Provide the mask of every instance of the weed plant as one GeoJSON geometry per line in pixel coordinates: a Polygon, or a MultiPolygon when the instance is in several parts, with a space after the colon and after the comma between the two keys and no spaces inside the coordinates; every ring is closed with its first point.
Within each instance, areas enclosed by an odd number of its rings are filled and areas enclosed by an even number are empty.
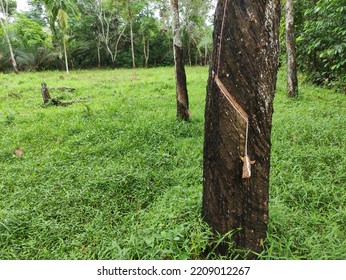
{"type": "MultiPolygon", "coordinates": [[[[72,71],[68,77],[61,72],[50,72],[11,74],[0,74],[0,259],[221,259],[217,254],[204,252],[225,237],[214,236],[201,217],[202,175],[205,92],[208,71],[205,67],[187,68],[188,87],[192,117],[189,123],[176,121],[175,87],[174,72],[172,68],[125,70],[106,70],[72,71]],[[74,92],[51,91],[52,97],[67,101],[84,100],[66,107],[42,106],[40,86],[43,81],[51,88],[74,87],[74,92]],[[20,157],[13,155],[16,148],[23,150],[24,156],[20,157]]],[[[284,92],[284,73],[280,73],[273,123],[270,192],[270,220],[266,248],[259,257],[263,259],[346,259],[346,217],[345,96],[331,91],[301,84],[299,99],[293,100],[287,99],[284,92]]],[[[238,253],[230,245],[230,258],[238,253]]]]}

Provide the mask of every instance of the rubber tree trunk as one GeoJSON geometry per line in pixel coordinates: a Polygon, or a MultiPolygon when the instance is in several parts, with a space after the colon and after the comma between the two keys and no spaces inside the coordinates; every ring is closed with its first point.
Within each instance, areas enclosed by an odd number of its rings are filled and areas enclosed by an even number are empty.
{"type": "MultiPolygon", "coordinates": [[[[217,232],[224,234],[230,231],[235,231],[232,237],[235,247],[261,253],[266,235],[268,219],[269,180],[272,115],[277,73],[279,48],[278,38],[280,14],[280,0],[264,0],[260,1],[246,0],[220,0],[217,5],[214,24],[212,60],[209,73],[205,118],[204,162],[203,215],[206,222],[217,232]]],[[[225,245],[219,247],[219,253],[226,253],[225,245]]],[[[255,257],[251,253],[248,258],[255,257]]]]}
{"type": "Polygon", "coordinates": [[[298,83],[297,74],[296,51],[295,39],[294,28],[294,0],[286,0],[286,53],[287,75],[286,91],[288,97],[298,97],[298,83]]]}
{"type": "Polygon", "coordinates": [[[175,65],[176,87],[177,111],[177,119],[188,121],[190,116],[188,96],[186,81],[186,75],[184,65],[183,52],[181,36],[179,14],[179,7],[178,0],[171,0],[171,4],[173,19],[173,41],[174,55],[175,65]]]}

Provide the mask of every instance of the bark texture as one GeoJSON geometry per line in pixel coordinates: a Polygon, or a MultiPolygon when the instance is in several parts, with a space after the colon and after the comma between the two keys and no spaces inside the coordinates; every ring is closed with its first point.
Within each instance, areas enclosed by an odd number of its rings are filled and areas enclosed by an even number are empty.
{"type": "Polygon", "coordinates": [[[179,7],[178,0],[171,0],[171,4],[173,17],[173,34],[174,56],[175,64],[176,86],[177,112],[177,118],[183,120],[188,121],[190,116],[188,96],[186,81],[186,75],[184,66],[183,51],[181,37],[180,25],[179,14],[179,7]]]}
{"type": "MultiPolygon", "coordinates": [[[[280,14],[280,0],[274,0],[220,0],[217,5],[214,24],[213,51],[208,83],[205,118],[204,166],[203,215],[207,223],[216,231],[223,234],[234,229],[233,239],[235,247],[261,253],[266,235],[268,216],[270,153],[270,141],[273,107],[273,100],[275,92],[279,49],[278,37],[280,14]]],[[[249,258],[255,256],[250,254],[249,258]]]]}
{"type": "Polygon", "coordinates": [[[288,97],[298,97],[298,83],[297,74],[296,51],[295,39],[294,28],[294,0],[286,0],[286,54],[287,74],[287,78],[286,89],[288,97]]]}

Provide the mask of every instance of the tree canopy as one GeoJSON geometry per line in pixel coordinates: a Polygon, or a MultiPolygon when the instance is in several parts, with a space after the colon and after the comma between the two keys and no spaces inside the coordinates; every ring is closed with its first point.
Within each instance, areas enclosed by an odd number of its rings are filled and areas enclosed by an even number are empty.
{"type": "MultiPolygon", "coordinates": [[[[2,0],[8,11],[8,34],[13,46],[13,51],[20,70],[31,69],[37,70],[50,69],[65,69],[64,57],[67,56],[70,67],[75,69],[101,67],[149,67],[173,65],[172,19],[168,0],[66,0],[62,1],[50,0],[29,0],[29,11],[16,11],[16,0],[2,0]],[[38,65],[37,60],[46,62],[38,65]],[[66,48],[64,55],[64,43],[66,48]]],[[[344,0],[295,0],[294,30],[297,47],[297,58],[298,68],[305,73],[308,79],[319,85],[345,87],[346,79],[346,5],[344,0]]],[[[194,1],[180,0],[180,14],[182,29],[182,39],[185,61],[188,65],[203,65],[209,63],[212,40],[212,22],[215,0],[198,0],[194,1]]],[[[5,39],[3,27],[0,27],[0,71],[12,69],[8,44],[5,39]]],[[[285,20],[285,1],[282,1],[281,48],[282,58],[285,56],[284,36],[285,20]]],[[[1,11],[1,18],[4,18],[4,11],[1,11]]]]}
{"type": "MultiPolygon", "coordinates": [[[[62,1],[50,0],[30,0],[29,5],[29,11],[15,13],[15,1],[7,1],[13,6],[10,23],[11,27],[11,36],[15,42],[15,55],[21,58],[20,69],[26,69],[31,68],[36,70],[49,69],[64,69],[64,43],[66,43],[66,52],[71,68],[113,67],[129,67],[137,65],[147,67],[173,65],[172,34],[169,1],[155,0],[66,0],[62,1]],[[50,59],[44,68],[38,67],[28,58],[39,54],[49,54],[56,59],[50,59]]],[[[211,21],[206,20],[211,14],[212,0],[199,1],[192,7],[190,1],[182,1],[181,7],[182,23],[184,35],[184,44],[188,45],[186,55],[193,64],[205,63],[207,60],[204,56],[211,47],[211,41],[205,41],[205,30],[208,30],[210,36],[211,21]]],[[[8,56],[6,45],[1,35],[0,48],[0,53],[3,58],[8,56]]],[[[3,59],[0,64],[1,72],[9,68],[8,59],[3,59]]],[[[0,34],[4,33],[0,28],[0,34]]]]}

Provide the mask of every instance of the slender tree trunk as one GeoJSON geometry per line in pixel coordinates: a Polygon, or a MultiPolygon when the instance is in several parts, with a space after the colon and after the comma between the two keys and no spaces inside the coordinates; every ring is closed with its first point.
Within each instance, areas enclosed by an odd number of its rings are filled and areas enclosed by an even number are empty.
{"type": "Polygon", "coordinates": [[[146,52],[147,54],[145,64],[146,64],[146,68],[148,68],[149,59],[150,53],[150,40],[148,37],[147,42],[147,52],[146,52]]]}
{"type": "Polygon", "coordinates": [[[206,44],[205,48],[204,59],[204,65],[207,65],[208,63],[208,48],[206,44]]]}
{"type": "Polygon", "coordinates": [[[131,43],[132,61],[132,65],[133,69],[136,68],[135,58],[134,43],[133,25],[133,17],[132,12],[130,8],[130,0],[127,0],[127,10],[129,18],[130,24],[130,39],[131,43]]]}
{"type": "Polygon", "coordinates": [[[298,97],[298,83],[297,74],[296,51],[295,39],[294,28],[294,0],[286,0],[286,54],[287,74],[287,78],[286,89],[288,97],[298,97]]]}
{"type": "Polygon", "coordinates": [[[183,120],[188,121],[190,116],[188,96],[186,81],[186,75],[184,66],[183,55],[183,50],[182,46],[180,26],[179,13],[179,7],[178,0],[171,0],[171,4],[173,17],[173,40],[174,56],[175,64],[176,86],[177,112],[177,118],[183,120]]]}
{"type": "MultiPolygon", "coordinates": [[[[279,50],[278,38],[280,14],[280,0],[264,0],[260,1],[246,0],[224,0],[218,2],[215,16],[213,42],[213,52],[209,75],[205,119],[203,209],[203,216],[206,222],[217,232],[224,234],[233,230],[232,240],[235,247],[261,253],[266,235],[268,216],[270,149],[271,144],[270,140],[273,108],[273,100],[275,91],[279,50]]],[[[226,253],[227,245],[223,244],[218,248],[220,253],[226,253]]],[[[254,254],[249,254],[247,258],[253,258],[254,254]]]]}
{"type": "Polygon", "coordinates": [[[190,68],[192,65],[191,48],[191,38],[189,30],[190,22],[189,15],[187,12],[185,15],[185,22],[187,38],[187,49],[188,61],[190,68]]]}
{"type": "Polygon", "coordinates": [[[147,68],[148,68],[149,52],[149,39],[146,39],[144,33],[143,35],[143,46],[144,62],[144,67],[147,68]]]}
{"type": "Polygon", "coordinates": [[[69,67],[68,62],[67,51],[66,42],[65,33],[63,36],[63,46],[64,50],[65,64],[66,73],[69,74],[69,67]]]}
{"type": "Polygon", "coordinates": [[[131,16],[130,21],[130,35],[131,43],[132,59],[132,67],[135,68],[136,68],[135,58],[134,45],[133,27],[133,20],[131,16]]]}
{"type": "Polygon", "coordinates": [[[98,35],[97,42],[97,50],[98,64],[98,68],[102,67],[101,66],[101,55],[100,51],[101,47],[101,41],[99,36],[98,35]]]}
{"type": "Polygon", "coordinates": [[[189,37],[188,39],[188,54],[189,66],[191,67],[192,66],[191,51],[191,42],[189,37]]]}
{"type": "MultiPolygon", "coordinates": [[[[316,48],[314,48],[312,54],[312,58],[309,59],[312,59],[312,65],[313,63],[312,68],[313,68],[312,71],[315,75],[314,74],[314,79],[316,79],[316,74],[318,77],[319,68],[317,60],[317,52],[316,48]]],[[[317,4],[317,0],[313,0],[312,3],[312,8],[315,8],[317,4]]],[[[314,20],[317,20],[317,15],[315,14],[314,16],[314,20]]]]}
{"type": "Polygon", "coordinates": [[[11,42],[9,37],[7,31],[5,24],[3,21],[3,19],[0,19],[1,26],[3,29],[5,38],[9,49],[11,61],[13,69],[16,74],[20,74],[19,73],[17,66],[17,65],[14,54],[11,42]]]}

